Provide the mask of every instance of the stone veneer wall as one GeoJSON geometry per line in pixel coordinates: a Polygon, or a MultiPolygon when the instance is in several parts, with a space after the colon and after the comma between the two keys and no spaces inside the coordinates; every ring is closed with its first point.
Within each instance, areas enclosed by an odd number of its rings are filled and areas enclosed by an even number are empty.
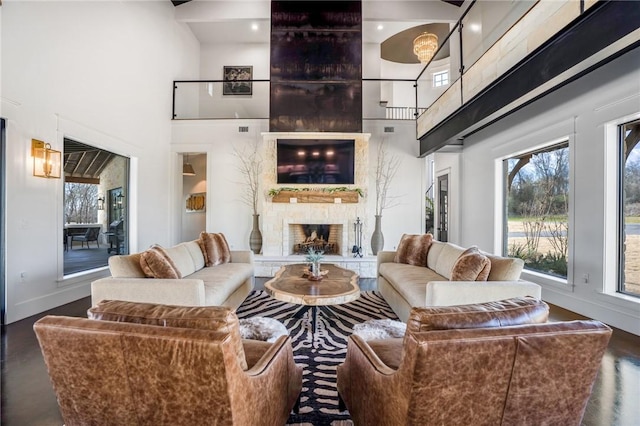
{"type": "MultiPolygon", "coordinates": [[[[289,225],[298,223],[305,224],[343,224],[343,241],[341,245],[342,256],[349,256],[355,242],[354,229],[354,223],[357,218],[365,219],[374,215],[367,210],[367,200],[369,184],[369,142],[370,134],[336,133],[310,133],[292,132],[290,133],[269,133],[263,134],[263,163],[262,186],[266,194],[272,188],[284,187],[319,188],[338,186],[345,186],[349,188],[361,188],[365,193],[365,198],[360,198],[359,203],[347,204],[309,203],[273,203],[267,195],[262,207],[261,212],[261,228],[263,239],[262,254],[266,256],[285,256],[289,254],[289,225]],[[353,185],[342,185],[296,184],[278,185],[276,171],[276,139],[355,139],[355,177],[353,185]]],[[[370,235],[366,222],[363,226],[363,236],[370,235]]],[[[363,238],[363,249],[367,246],[363,238]]]]}

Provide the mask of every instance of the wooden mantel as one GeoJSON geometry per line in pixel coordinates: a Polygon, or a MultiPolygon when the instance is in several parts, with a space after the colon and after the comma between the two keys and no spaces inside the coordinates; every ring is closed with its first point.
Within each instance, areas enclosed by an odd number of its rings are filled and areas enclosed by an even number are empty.
{"type": "Polygon", "coordinates": [[[359,199],[359,195],[356,190],[340,191],[331,192],[325,191],[303,190],[299,191],[283,190],[272,196],[272,202],[277,203],[291,203],[293,198],[298,203],[336,203],[339,198],[338,203],[358,203],[359,199]]]}

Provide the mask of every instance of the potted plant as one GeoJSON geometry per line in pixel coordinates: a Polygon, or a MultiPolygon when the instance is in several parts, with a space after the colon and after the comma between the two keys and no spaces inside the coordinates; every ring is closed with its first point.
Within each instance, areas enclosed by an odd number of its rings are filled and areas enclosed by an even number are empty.
{"type": "Polygon", "coordinates": [[[309,262],[311,269],[311,273],[309,277],[310,280],[321,280],[322,276],[320,267],[320,263],[323,258],[324,251],[320,250],[316,250],[313,248],[309,248],[305,259],[308,264],[309,262]]]}

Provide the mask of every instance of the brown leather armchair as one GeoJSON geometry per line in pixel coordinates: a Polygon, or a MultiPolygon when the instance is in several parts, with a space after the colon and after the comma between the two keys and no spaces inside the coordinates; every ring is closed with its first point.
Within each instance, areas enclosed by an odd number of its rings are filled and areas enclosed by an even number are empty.
{"type": "Polygon", "coordinates": [[[302,384],[302,369],[294,364],[290,337],[282,336],[273,343],[242,340],[246,370],[242,367],[233,333],[209,329],[166,326],[65,317],[46,316],[34,326],[66,426],[91,424],[146,425],[283,425],[297,400],[302,384]]]}
{"type": "Polygon", "coordinates": [[[443,308],[413,308],[404,338],[366,341],[356,335],[349,337],[346,361],[338,367],[337,380],[342,409],[346,404],[355,425],[538,425],[542,424],[579,425],[611,333],[607,326],[596,321],[579,321],[556,323],[540,323],[546,316],[524,311],[525,306],[493,311],[482,304],[478,316],[472,311],[474,305],[443,308]],[[466,316],[468,329],[446,329],[449,325],[460,326],[466,316]],[[521,321],[534,324],[512,325],[521,321]]]}

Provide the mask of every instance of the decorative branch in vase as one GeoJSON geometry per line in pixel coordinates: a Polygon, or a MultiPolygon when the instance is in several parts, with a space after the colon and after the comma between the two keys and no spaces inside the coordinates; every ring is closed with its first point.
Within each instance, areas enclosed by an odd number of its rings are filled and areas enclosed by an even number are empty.
{"type": "Polygon", "coordinates": [[[372,252],[375,256],[384,246],[384,237],[381,230],[381,219],[383,210],[398,205],[397,197],[388,195],[389,186],[394,178],[400,165],[400,159],[395,155],[389,153],[386,140],[382,140],[378,145],[376,166],[375,173],[375,191],[376,195],[375,214],[375,227],[371,239],[371,244],[372,252]]]}
{"type": "Polygon", "coordinates": [[[234,155],[239,159],[238,169],[243,177],[244,189],[241,196],[241,200],[252,209],[253,219],[253,227],[250,236],[250,249],[256,254],[260,253],[262,246],[262,235],[259,226],[258,199],[260,186],[260,181],[262,170],[263,160],[258,151],[258,144],[254,143],[251,150],[241,150],[234,146],[234,155]]]}

